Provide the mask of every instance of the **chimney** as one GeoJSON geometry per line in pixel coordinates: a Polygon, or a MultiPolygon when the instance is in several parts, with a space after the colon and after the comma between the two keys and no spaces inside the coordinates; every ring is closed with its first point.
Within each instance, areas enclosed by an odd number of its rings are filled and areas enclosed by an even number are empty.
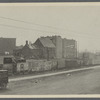
{"type": "Polygon", "coordinates": [[[28,41],[26,39],[26,45],[28,45],[28,41]]]}

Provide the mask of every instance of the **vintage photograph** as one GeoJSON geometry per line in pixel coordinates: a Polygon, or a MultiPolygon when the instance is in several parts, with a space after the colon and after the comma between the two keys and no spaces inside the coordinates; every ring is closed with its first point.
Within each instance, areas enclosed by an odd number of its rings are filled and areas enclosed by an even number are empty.
{"type": "Polygon", "coordinates": [[[30,3],[13,3],[9,4],[2,3],[0,6],[0,95],[28,95],[32,96],[37,95],[77,95],[100,94],[100,3],[30,3]]]}

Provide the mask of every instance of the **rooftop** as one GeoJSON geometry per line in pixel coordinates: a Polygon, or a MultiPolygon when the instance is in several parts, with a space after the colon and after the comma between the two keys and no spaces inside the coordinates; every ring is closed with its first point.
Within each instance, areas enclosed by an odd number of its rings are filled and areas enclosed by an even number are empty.
{"type": "Polygon", "coordinates": [[[44,37],[42,37],[38,39],[40,40],[40,41],[44,47],[55,48],[55,46],[52,41],[48,38],[44,37]]]}

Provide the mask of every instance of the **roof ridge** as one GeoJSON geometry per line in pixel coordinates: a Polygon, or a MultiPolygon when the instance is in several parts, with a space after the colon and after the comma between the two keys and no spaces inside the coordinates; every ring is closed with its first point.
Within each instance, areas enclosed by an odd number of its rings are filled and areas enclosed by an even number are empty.
{"type": "Polygon", "coordinates": [[[52,41],[53,40],[51,40],[47,37],[41,37],[43,38],[39,38],[39,39],[44,47],[53,47],[54,49],[55,46],[52,41]]]}

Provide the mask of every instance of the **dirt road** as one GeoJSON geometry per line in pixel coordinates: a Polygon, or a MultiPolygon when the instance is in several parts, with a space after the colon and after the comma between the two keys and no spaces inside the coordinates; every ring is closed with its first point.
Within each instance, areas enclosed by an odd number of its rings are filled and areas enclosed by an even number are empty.
{"type": "Polygon", "coordinates": [[[99,67],[92,69],[88,69],[84,71],[80,71],[71,73],[67,73],[66,75],[66,73],[62,75],[53,76],[35,79],[31,79],[19,81],[15,81],[11,82],[8,84],[8,88],[5,90],[0,90],[0,94],[3,95],[56,95],[61,94],[59,95],[74,94],[100,94],[100,65],[99,67]]]}

